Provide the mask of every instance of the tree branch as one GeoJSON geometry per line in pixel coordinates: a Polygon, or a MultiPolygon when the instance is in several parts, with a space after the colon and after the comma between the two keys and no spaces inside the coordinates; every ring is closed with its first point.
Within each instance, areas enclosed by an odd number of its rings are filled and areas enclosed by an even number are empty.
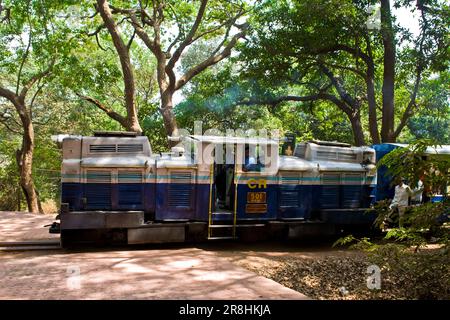
{"type": "MultiPolygon", "coordinates": [[[[343,101],[344,101],[353,108],[357,108],[357,101],[352,98],[346,91],[343,86],[340,80],[334,76],[332,72],[326,67],[322,64],[320,64],[319,67],[322,71],[330,80],[333,85],[336,89],[339,95],[343,101]]],[[[346,107],[347,111],[352,111],[347,106],[346,107]]]]}
{"type": "Polygon", "coordinates": [[[150,50],[152,53],[156,55],[156,47],[155,43],[148,35],[139,23],[135,14],[130,14],[130,18],[132,22],[132,24],[136,32],[136,33],[139,37],[150,50]]]}
{"type": "Polygon", "coordinates": [[[233,36],[233,37],[228,44],[220,53],[216,54],[214,53],[208,58],[202,62],[188,70],[176,83],[175,90],[177,90],[184,86],[188,81],[201,72],[210,66],[215,64],[228,57],[231,53],[231,49],[237,44],[238,40],[244,36],[246,28],[244,30],[237,34],[233,36]]]}
{"type": "Polygon", "coordinates": [[[416,100],[420,85],[422,73],[423,68],[418,68],[416,72],[416,78],[413,90],[410,97],[410,100],[403,114],[399,124],[396,129],[394,133],[394,137],[398,137],[410,118],[413,114],[413,111],[414,107],[417,107],[416,100]]]}
{"type": "Polygon", "coordinates": [[[328,47],[311,50],[311,53],[323,54],[338,51],[345,51],[353,55],[353,56],[362,58],[363,61],[367,64],[373,63],[373,61],[370,56],[369,56],[361,51],[343,44],[336,44],[336,45],[328,47]]]}
{"type": "Polygon", "coordinates": [[[196,18],[193,25],[191,29],[184,40],[178,47],[169,61],[166,67],[166,69],[168,68],[173,69],[173,68],[175,64],[179,59],[182,53],[186,47],[190,44],[198,29],[202,20],[206,7],[208,0],[202,0],[199,10],[198,10],[196,18]]]}
{"type": "Polygon", "coordinates": [[[8,89],[3,87],[0,87],[0,96],[5,98],[9,100],[10,102],[15,103],[13,102],[17,99],[17,95],[15,93],[8,89]]]}
{"type": "MultiPolygon", "coordinates": [[[[19,90],[20,82],[22,74],[23,67],[28,57],[29,51],[31,46],[32,38],[32,31],[31,24],[29,16],[29,12],[27,12],[27,18],[30,29],[29,32],[28,43],[22,60],[20,65],[17,78],[16,89],[16,95],[20,94],[19,93],[19,90]]],[[[30,1],[28,1],[28,3],[27,7],[29,7],[30,3],[30,1]]]]}
{"type": "Polygon", "coordinates": [[[287,95],[274,98],[270,98],[262,99],[253,97],[248,100],[241,100],[234,105],[245,105],[249,106],[254,105],[270,105],[275,106],[283,102],[290,101],[304,102],[311,101],[324,100],[329,101],[333,103],[346,113],[349,111],[348,108],[344,102],[335,96],[331,94],[324,92],[320,92],[313,95],[303,96],[287,95]]]}
{"type": "Polygon", "coordinates": [[[358,70],[355,68],[347,66],[333,64],[329,63],[324,63],[327,65],[333,68],[334,68],[351,71],[352,72],[359,76],[365,80],[366,78],[366,73],[365,75],[362,71],[358,70]]]}
{"type": "Polygon", "coordinates": [[[18,97],[21,101],[25,101],[26,95],[31,88],[35,83],[48,75],[51,71],[55,62],[55,60],[53,60],[47,69],[41,72],[36,74],[27,81],[26,83],[23,87],[18,97]]]}
{"type": "Polygon", "coordinates": [[[81,99],[89,102],[104,112],[111,118],[116,121],[120,123],[122,126],[127,127],[127,118],[114,111],[108,108],[99,101],[98,100],[91,97],[82,95],[77,93],[76,95],[81,99]]]}

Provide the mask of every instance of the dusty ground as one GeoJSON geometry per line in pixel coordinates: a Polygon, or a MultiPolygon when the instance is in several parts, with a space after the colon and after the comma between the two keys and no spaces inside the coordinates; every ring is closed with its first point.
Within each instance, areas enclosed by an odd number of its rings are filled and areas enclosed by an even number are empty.
{"type": "MultiPolygon", "coordinates": [[[[54,250],[17,252],[0,252],[0,299],[250,299],[306,299],[305,295],[288,288],[237,265],[211,251],[184,244],[182,245],[156,245],[134,248],[87,249],[80,251],[54,250]]],[[[47,239],[54,238],[58,235],[49,235],[44,225],[53,222],[53,216],[0,212],[0,241],[13,241],[47,239]]]]}
{"type": "Polygon", "coordinates": [[[210,252],[196,248],[171,246],[154,246],[137,250],[119,249],[96,251],[72,252],[63,251],[59,252],[47,251],[16,253],[0,253],[0,299],[252,299],[306,299],[304,295],[238,266],[210,252]]]}
{"type": "Polygon", "coordinates": [[[368,299],[373,298],[366,285],[367,276],[366,271],[370,264],[365,254],[359,251],[331,247],[332,241],[316,241],[312,243],[292,242],[286,242],[255,244],[230,244],[226,247],[212,249],[219,255],[225,257],[234,264],[245,268],[265,277],[272,279],[285,286],[301,292],[314,299],[368,299]]]}
{"type": "MultiPolygon", "coordinates": [[[[404,281],[412,281],[403,274],[392,274],[382,271],[381,290],[368,290],[367,285],[367,267],[371,264],[364,252],[332,247],[333,239],[322,241],[309,242],[233,243],[212,243],[172,245],[150,245],[143,247],[135,247],[74,251],[57,250],[16,253],[0,252],[0,299],[303,299],[307,297],[314,299],[407,299],[409,293],[404,281]]],[[[13,241],[57,238],[59,235],[49,235],[43,225],[53,222],[53,216],[41,216],[19,213],[0,213],[0,241],[13,241]]]]}
{"type": "MultiPolygon", "coordinates": [[[[411,256],[406,260],[401,260],[402,265],[394,268],[386,268],[381,264],[380,285],[380,290],[367,288],[367,280],[369,276],[367,268],[373,264],[367,255],[360,251],[347,249],[331,248],[332,241],[315,242],[317,243],[278,243],[245,245],[241,244],[230,244],[221,248],[213,248],[216,254],[226,258],[233,263],[302,293],[314,299],[364,300],[369,299],[441,299],[448,300],[450,296],[450,265],[445,258],[434,262],[426,257],[440,250],[439,246],[429,246],[416,255],[411,256]]],[[[389,263],[395,263],[394,259],[389,263]]]]}
{"type": "Polygon", "coordinates": [[[43,226],[50,224],[54,221],[56,214],[33,214],[22,212],[10,212],[0,211],[0,242],[17,241],[52,239],[59,239],[59,234],[50,234],[48,231],[48,227],[43,226]]]}

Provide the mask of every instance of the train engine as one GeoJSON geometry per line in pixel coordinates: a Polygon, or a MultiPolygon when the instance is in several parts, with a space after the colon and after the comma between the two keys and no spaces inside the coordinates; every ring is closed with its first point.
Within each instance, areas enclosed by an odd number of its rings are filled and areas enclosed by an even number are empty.
{"type": "Polygon", "coordinates": [[[279,142],[271,139],[190,135],[181,139],[188,147],[172,149],[171,153],[153,154],[147,137],[125,132],[100,132],[92,136],[58,136],[57,140],[62,148],[62,169],[60,227],[63,247],[74,242],[89,243],[122,243],[131,244],[229,239],[262,239],[275,236],[280,237],[296,238],[312,234],[331,234],[348,226],[370,226],[375,217],[366,212],[375,199],[374,191],[376,184],[375,151],[367,147],[357,147],[335,142],[311,141],[297,144],[293,156],[279,155],[279,142]],[[270,158],[270,166],[263,158],[270,158]]]}

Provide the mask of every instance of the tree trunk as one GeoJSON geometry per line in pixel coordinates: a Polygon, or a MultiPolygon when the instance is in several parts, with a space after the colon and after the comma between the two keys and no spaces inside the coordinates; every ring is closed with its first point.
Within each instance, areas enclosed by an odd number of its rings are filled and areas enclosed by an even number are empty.
{"type": "Polygon", "coordinates": [[[120,60],[123,75],[125,104],[127,112],[126,130],[142,133],[142,131],[138,119],[135,104],[135,82],[133,69],[129,54],[129,49],[122,39],[116,24],[114,20],[109,6],[106,0],[97,0],[97,5],[101,16],[111,36],[118,55],[120,60]]]}
{"type": "Polygon", "coordinates": [[[354,139],[355,145],[358,146],[363,146],[366,144],[364,136],[364,131],[362,127],[361,120],[360,112],[358,111],[348,114],[349,119],[351,123],[354,139]]]}
{"type": "Polygon", "coordinates": [[[369,130],[373,145],[374,144],[380,144],[380,138],[378,129],[377,114],[377,108],[375,91],[374,86],[374,71],[373,66],[369,66],[367,70],[366,84],[367,92],[368,106],[368,110],[369,130]]]}
{"type": "MultiPolygon", "coordinates": [[[[168,136],[178,136],[178,128],[174,113],[173,112],[173,103],[172,101],[174,92],[173,92],[168,89],[161,94],[161,109],[160,109],[164,124],[165,130],[168,136]]],[[[175,146],[178,142],[169,140],[169,147],[175,146]]]]}
{"type": "Polygon", "coordinates": [[[382,142],[395,142],[394,131],[394,95],[395,73],[395,52],[394,33],[392,25],[392,19],[389,0],[381,0],[381,31],[383,42],[384,51],[383,62],[384,66],[382,92],[382,102],[383,106],[382,113],[382,123],[381,136],[382,142]]]}
{"type": "Polygon", "coordinates": [[[21,117],[24,132],[22,142],[22,148],[17,152],[16,156],[18,163],[20,178],[20,184],[26,199],[29,212],[38,213],[43,213],[42,208],[39,203],[39,199],[35,187],[32,176],[32,170],[34,146],[34,131],[32,123],[27,115],[22,114],[21,117]]]}

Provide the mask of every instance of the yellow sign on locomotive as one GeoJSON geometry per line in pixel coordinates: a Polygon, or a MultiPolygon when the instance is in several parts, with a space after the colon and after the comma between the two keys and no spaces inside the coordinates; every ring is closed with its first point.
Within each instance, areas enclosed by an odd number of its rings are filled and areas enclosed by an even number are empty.
{"type": "Polygon", "coordinates": [[[248,180],[247,184],[250,189],[261,188],[267,188],[267,180],[263,179],[255,180],[256,179],[252,179],[248,180]]]}
{"type": "Polygon", "coordinates": [[[267,211],[267,204],[246,204],[246,213],[266,213],[267,211]]]}
{"type": "Polygon", "coordinates": [[[248,192],[247,195],[247,202],[250,203],[266,203],[266,192],[248,192]]]}

